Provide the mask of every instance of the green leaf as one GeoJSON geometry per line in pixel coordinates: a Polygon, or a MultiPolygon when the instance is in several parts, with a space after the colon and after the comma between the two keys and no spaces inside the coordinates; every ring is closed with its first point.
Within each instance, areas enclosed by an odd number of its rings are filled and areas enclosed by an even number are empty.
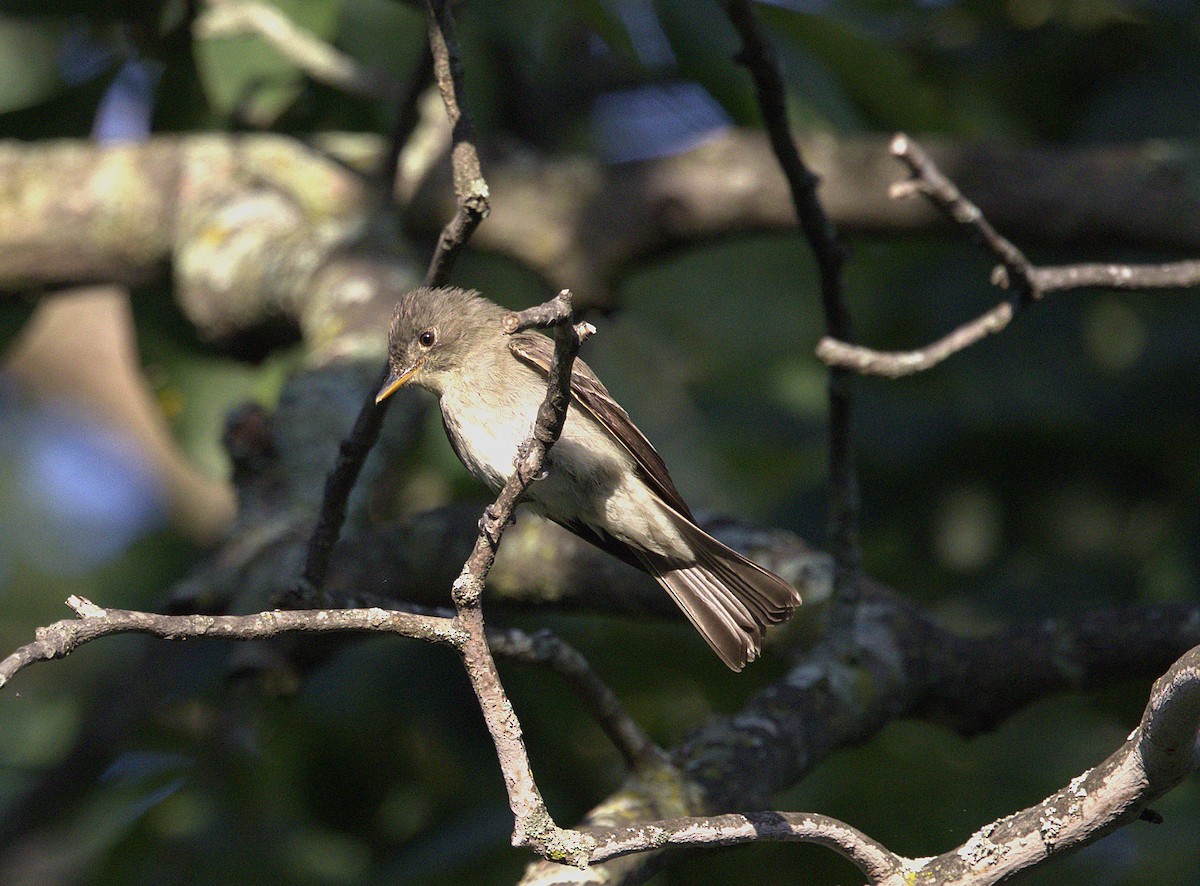
{"type": "Polygon", "coordinates": [[[759,117],[752,84],[745,72],[735,66],[733,58],[740,45],[731,25],[716,5],[699,7],[691,0],[658,0],[655,4],[662,25],[676,57],[680,75],[701,83],[738,125],[757,125],[759,117]]]}
{"type": "Polygon", "coordinates": [[[611,5],[603,0],[569,0],[569,4],[576,16],[598,35],[612,51],[627,60],[636,60],[636,53],[627,29],[611,5]]]}
{"type": "Polygon", "coordinates": [[[23,19],[0,17],[0,113],[31,106],[48,99],[64,87],[59,68],[59,47],[71,24],[63,19],[23,19]]]}
{"type": "MultiPolygon", "coordinates": [[[[759,3],[755,8],[770,29],[786,39],[794,52],[809,55],[820,62],[835,78],[870,127],[883,129],[944,130],[954,127],[955,116],[945,95],[922,77],[910,59],[901,52],[868,35],[846,20],[797,12],[759,3]]],[[[806,86],[802,83],[796,86],[802,92],[806,86]]],[[[796,98],[806,100],[802,94],[796,98]]]]}
{"type": "MultiPolygon", "coordinates": [[[[226,116],[237,114],[254,122],[267,125],[279,117],[292,103],[300,92],[305,73],[259,36],[240,36],[214,37],[196,40],[194,50],[197,68],[207,99],[215,111],[226,116]]],[[[298,26],[325,40],[331,40],[336,30],[342,0],[271,0],[268,4],[276,7],[298,26]]]]}

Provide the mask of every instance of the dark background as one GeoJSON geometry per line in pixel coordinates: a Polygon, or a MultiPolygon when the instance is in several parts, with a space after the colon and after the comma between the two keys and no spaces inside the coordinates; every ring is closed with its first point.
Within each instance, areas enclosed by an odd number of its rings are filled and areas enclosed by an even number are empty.
{"type": "MultiPolygon", "coordinates": [[[[14,882],[502,883],[514,881],[529,856],[507,846],[511,822],[493,752],[459,665],[447,652],[392,638],[351,644],[278,699],[227,679],[229,646],[115,638],[21,674],[0,700],[0,802],[10,804],[59,768],[83,729],[97,729],[94,766],[60,784],[3,861],[14,882]],[[129,705],[155,710],[136,731],[106,740],[97,718],[121,719],[129,705]],[[171,675],[167,696],[140,697],[148,672],[171,675]]],[[[858,383],[857,424],[866,570],[968,633],[1099,605],[1196,599],[1200,343],[1194,293],[1078,293],[1051,296],[1004,331],[918,378],[858,383]]],[[[797,128],[847,133],[899,131],[1045,147],[1195,138],[1200,121],[1200,19],[1191,3],[1078,0],[913,3],[834,0],[758,7],[781,54],[797,128]]],[[[812,260],[795,234],[734,235],[659,256],[626,277],[584,355],[662,453],[691,504],[790,529],[819,546],[824,539],[824,378],[812,349],[822,332],[812,260]]],[[[748,79],[729,59],[736,43],[719,7],[706,3],[538,2],[469,3],[458,14],[470,105],[484,142],[524,142],[547,152],[618,156],[632,147],[597,126],[596,100],[632,87],[687,80],[702,83],[734,124],[757,125],[748,79]],[[637,20],[662,26],[648,46],[669,47],[675,62],[639,44],[637,20]]],[[[153,116],[155,131],[235,130],[258,125],[285,132],[389,131],[391,109],[313,84],[255,39],[192,41],[182,5],[129,2],[108,7],[45,0],[35,10],[65,17],[20,18],[32,4],[0,3],[0,120],[0,136],[24,139],[85,136],[122,59],[97,62],[95,77],[64,76],[62,41],[81,27],[98,46],[129,45],[164,65],[153,116]]],[[[1149,684],[1132,680],[1095,695],[1047,698],[970,741],[924,723],[893,723],[865,746],[841,751],[774,805],[835,815],[908,856],[933,855],[961,842],[978,826],[1037,801],[1115,749],[1139,718],[1149,684]]],[[[45,426],[44,407],[10,383],[0,391],[0,639],[6,652],[31,639],[33,628],[66,615],[60,601],[75,592],[104,605],[161,609],[166,591],[205,551],[155,515],[120,472],[101,471],[100,507],[151,514],[96,555],[70,554],[92,534],[28,489],[37,455],[89,432],[45,426]]],[[[669,747],[713,714],[730,711],[783,668],[770,657],[735,677],[682,625],[536,612],[496,616],[530,629],[548,626],[582,650],[656,739],[669,747]]],[[[851,233],[846,288],[860,339],[880,348],[915,347],[994,304],[987,259],[950,231],[945,237],[851,233]]],[[[197,338],[160,289],[133,295],[140,357],[184,450],[214,478],[228,471],[218,440],[225,411],[251,398],[272,407],[286,373],[304,358],[293,343],[254,363],[197,338]]],[[[536,774],[557,822],[570,824],[620,783],[621,760],[555,679],[508,666],[501,671],[524,725],[536,774]]],[[[1165,825],[1135,824],[1033,876],[1030,882],[1189,883],[1200,868],[1200,788],[1194,778],[1155,804],[1165,825]]],[[[386,0],[279,0],[278,6],[361,61],[407,76],[425,36],[421,10],[386,0]]],[[[658,876],[654,883],[847,883],[858,875],[825,849],[784,845],[697,854],[658,876]]],[[[406,494],[424,505],[481,494],[454,460],[432,415],[406,494]]],[[[454,279],[514,308],[546,297],[533,275],[498,257],[468,253],[454,279]]],[[[1022,244],[1035,262],[1171,260],[1180,255],[1134,251],[1126,243],[1022,244]]],[[[16,335],[31,305],[10,299],[2,305],[4,342],[16,335]]],[[[645,146],[679,122],[647,114],[645,146]]]]}

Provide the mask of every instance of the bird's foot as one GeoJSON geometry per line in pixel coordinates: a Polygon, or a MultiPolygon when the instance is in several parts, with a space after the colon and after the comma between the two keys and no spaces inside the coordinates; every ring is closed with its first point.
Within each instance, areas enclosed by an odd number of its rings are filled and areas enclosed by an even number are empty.
{"type": "Polygon", "coordinates": [[[515,517],[511,515],[504,522],[495,510],[494,504],[488,504],[479,520],[478,525],[480,533],[484,535],[493,547],[498,544],[500,534],[506,524],[515,522],[515,517]]]}
{"type": "MultiPolygon", "coordinates": [[[[514,459],[514,467],[518,470],[522,470],[526,464],[532,453],[535,443],[534,438],[526,438],[519,446],[514,459]]],[[[543,480],[549,475],[543,462],[543,468],[535,475],[530,478],[530,482],[543,480]]]]}

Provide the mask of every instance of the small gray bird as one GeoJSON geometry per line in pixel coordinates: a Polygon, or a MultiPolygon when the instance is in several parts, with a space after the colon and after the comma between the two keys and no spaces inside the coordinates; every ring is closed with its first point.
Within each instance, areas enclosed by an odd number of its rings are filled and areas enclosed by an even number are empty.
{"type": "MultiPolygon", "coordinates": [[[[712,538],[698,527],[658,454],[586,364],[576,359],[572,375],[571,401],[562,435],[547,456],[546,477],[530,487],[526,500],[539,513],[656,578],[726,665],[737,672],[759,655],[764,626],[785,621],[802,600],[794,587],[712,538]]],[[[454,288],[409,291],[399,302],[390,331],[388,377],[377,396],[378,403],[409,382],[437,395],[445,428],[456,455],[474,476],[497,492],[513,472],[519,447],[529,436],[545,392],[554,343],[536,331],[505,335],[500,322],[506,311],[475,293],[454,288]]]]}

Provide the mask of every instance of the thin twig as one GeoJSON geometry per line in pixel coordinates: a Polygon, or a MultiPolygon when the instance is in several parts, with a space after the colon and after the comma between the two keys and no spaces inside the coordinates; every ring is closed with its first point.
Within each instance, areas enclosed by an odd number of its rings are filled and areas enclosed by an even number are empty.
{"type": "Polygon", "coordinates": [[[919,349],[906,351],[880,351],[855,344],[829,333],[817,344],[816,355],[827,365],[866,374],[896,378],[926,370],[984,338],[1002,331],[1018,313],[1052,292],[1089,287],[1123,290],[1136,289],[1182,288],[1200,285],[1200,260],[1150,265],[1088,264],[1035,267],[1018,247],[999,233],[976,206],[938,168],[921,147],[901,133],[892,140],[891,152],[909,168],[910,178],[893,185],[889,193],[896,199],[922,195],[993,255],[999,263],[992,273],[992,284],[1012,292],[1009,298],[939,339],[919,349]]]}
{"type": "Polygon", "coordinates": [[[1036,291],[1043,294],[1051,292],[1087,287],[1093,287],[1120,290],[1139,289],[1184,288],[1200,285],[1200,261],[1190,260],[1152,265],[1128,265],[1101,263],[1046,267],[1032,269],[1031,274],[1036,291]]]}
{"type": "Polygon", "coordinates": [[[959,327],[946,336],[918,350],[889,352],[882,352],[863,346],[849,344],[830,337],[824,337],[817,343],[816,356],[828,365],[853,370],[861,374],[876,375],[897,378],[928,369],[987,336],[1001,331],[1011,322],[1016,310],[1011,301],[1004,301],[970,322],[959,327]]]}
{"type": "MultiPolygon", "coordinates": [[[[543,475],[546,454],[562,432],[569,400],[571,368],[586,330],[572,325],[569,294],[565,291],[546,305],[553,306],[549,321],[554,324],[555,358],[549,373],[546,396],[538,411],[532,434],[518,453],[516,469],[481,519],[475,545],[452,589],[458,624],[466,631],[467,641],[459,648],[465,667],[495,745],[514,818],[513,844],[532,848],[544,857],[584,868],[595,845],[593,839],[577,831],[560,828],[552,821],[532,774],[516,714],[501,684],[487,643],[481,607],[482,592],[504,530],[528,487],[543,475]]],[[[522,328],[521,318],[514,322],[506,317],[505,330],[522,328]]],[[[547,314],[539,312],[534,319],[545,319],[547,314]]]]}
{"type": "Polygon", "coordinates": [[[369,99],[393,101],[401,94],[400,84],[389,72],[379,69],[365,68],[352,58],[298,25],[276,7],[258,0],[207,0],[206,9],[195,21],[196,33],[202,37],[223,37],[250,34],[260,37],[312,79],[353,95],[369,99]]]}
{"type": "MultiPolygon", "coordinates": [[[[785,88],[770,44],[753,11],[750,0],[726,0],[726,12],[744,44],[737,59],[749,69],[755,84],[757,98],[769,138],[789,186],[799,223],[817,262],[827,336],[853,343],[852,322],[844,299],[842,271],[846,253],[817,194],[818,179],[804,164],[788,124],[785,88]]],[[[859,491],[853,456],[853,376],[847,369],[832,367],[828,390],[830,408],[828,433],[830,482],[829,521],[831,542],[830,549],[835,561],[835,586],[840,593],[853,587],[862,567],[858,527],[859,491]]]]}
{"type": "Polygon", "coordinates": [[[390,400],[376,404],[376,394],[387,378],[389,369],[385,365],[361,406],[350,433],[340,444],[336,461],[326,480],[321,506],[315,526],[309,538],[301,585],[295,593],[299,600],[324,603],[323,589],[334,547],[338,541],[346,516],[349,499],[368,455],[378,440],[390,400]]]}
{"type": "MultiPolygon", "coordinates": [[[[621,754],[632,771],[666,763],[666,756],[626,710],[614,692],[604,682],[578,650],[546,628],[532,633],[514,628],[487,627],[486,633],[487,642],[496,659],[546,670],[560,678],[621,754]]],[[[418,615],[452,621],[456,613],[448,608],[416,605],[408,601],[399,604],[393,599],[374,594],[353,593],[331,599],[330,606],[340,608],[398,610],[418,615]]]]}
{"type": "Polygon", "coordinates": [[[448,0],[429,0],[429,39],[436,79],[452,129],[453,145],[451,151],[454,186],[457,204],[456,214],[442,231],[425,279],[425,287],[437,287],[446,283],[458,254],[475,229],[490,211],[488,186],[482,174],[475,142],[474,126],[464,104],[463,74],[454,21],[448,0]]]}
{"type": "Polygon", "coordinates": [[[548,668],[564,680],[624,758],[628,767],[635,770],[666,762],[666,756],[626,711],[615,694],[598,676],[581,653],[546,629],[533,634],[511,629],[487,629],[487,641],[495,656],[516,662],[548,668]]]}
{"type": "Polygon", "coordinates": [[[466,641],[466,634],[450,619],[373,608],[342,610],[277,610],[242,616],[168,615],[100,607],[82,597],[71,596],[66,603],[77,613],[78,618],[63,620],[37,630],[37,638],[0,661],[0,686],[5,685],[17,672],[33,663],[64,657],[91,640],[117,633],[144,633],[172,640],[194,639],[258,640],[287,633],[325,633],[350,631],[392,633],[460,648],[466,641]]]}
{"type": "Polygon", "coordinates": [[[894,200],[918,194],[926,196],[935,207],[970,234],[998,259],[1022,297],[1031,298],[1035,293],[1026,290],[1032,265],[1023,253],[992,226],[978,207],[962,195],[954,183],[944,176],[924,150],[905,135],[899,133],[892,141],[890,148],[892,154],[909,168],[911,176],[909,180],[893,185],[889,192],[894,200]]]}
{"type": "MultiPolygon", "coordinates": [[[[429,39],[434,71],[452,128],[453,146],[451,153],[458,206],[455,216],[445,227],[427,271],[424,285],[437,286],[446,282],[456,256],[488,211],[488,189],[480,168],[470,117],[462,106],[462,70],[452,16],[446,2],[431,0],[429,39]]],[[[341,444],[337,461],[326,482],[321,508],[309,544],[301,587],[296,591],[301,599],[320,598],[331,556],[345,520],[348,500],[368,455],[378,440],[391,398],[376,403],[376,392],[386,379],[388,370],[386,364],[381,370],[376,384],[368,391],[350,434],[341,444]]]]}
{"type": "Polygon", "coordinates": [[[564,318],[570,318],[572,310],[572,296],[568,290],[563,290],[552,299],[542,304],[533,306],[520,312],[510,312],[501,319],[502,330],[508,335],[534,328],[548,328],[564,322],[564,318]]]}

